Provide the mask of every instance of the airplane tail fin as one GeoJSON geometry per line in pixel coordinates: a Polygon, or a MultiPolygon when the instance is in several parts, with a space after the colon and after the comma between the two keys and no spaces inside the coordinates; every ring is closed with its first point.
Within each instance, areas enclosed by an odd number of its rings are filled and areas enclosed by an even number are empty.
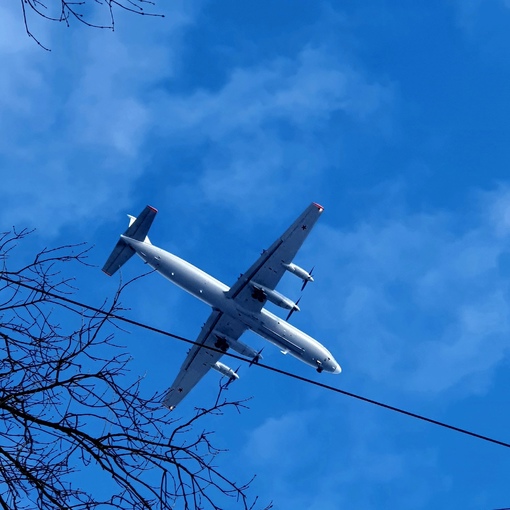
{"type": "Polygon", "coordinates": [[[129,215],[130,220],[128,228],[120,238],[110,255],[102,269],[107,275],[111,276],[124,264],[133,256],[135,252],[132,247],[125,242],[123,238],[127,237],[150,244],[150,239],[146,236],[158,211],[154,208],[148,205],[137,218],[129,215]]]}

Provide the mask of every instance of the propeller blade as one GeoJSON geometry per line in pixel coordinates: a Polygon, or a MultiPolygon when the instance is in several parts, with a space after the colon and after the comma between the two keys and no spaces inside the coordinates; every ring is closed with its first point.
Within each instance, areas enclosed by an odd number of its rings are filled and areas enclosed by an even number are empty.
{"type": "MultiPolygon", "coordinates": [[[[308,283],[310,282],[308,281],[313,281],[313,279],[307,279],[303,281],[303,284],[301,288],[301,291],[303,291],[308,283]]],[[[312,277],[313,269],[314,271],[315,266],[313,266],[309,273],[309,276],[312,277]]]]}
{"type": "Polygon", "coordinates": [[[286,321],[288,321],[294,312],[298,310],[298,305],[301,299],[301,296],[296,302],[294,307],[290,310],[286,318],[286,321]]]}
{"type": "MultiPolygon", "coordinates": [[[[225,385],[225,388],[229,388],[228,387],[233,381],[237,379],[238,378],[232,377],[231,376],[225,385]]],[[[238,366],[238,368],[233,372],[236,374],[237,374],[240,368],[240,366],[238,366]]]]}
{"type": "Polygon", "coordinates": [[[262,358],[261,354],[264,348],[263,348],[258,351],[258,352],[254,357],[249,364],[249,368],[250,367],[255,363],[258,363],[261,358],[262,358]]]}

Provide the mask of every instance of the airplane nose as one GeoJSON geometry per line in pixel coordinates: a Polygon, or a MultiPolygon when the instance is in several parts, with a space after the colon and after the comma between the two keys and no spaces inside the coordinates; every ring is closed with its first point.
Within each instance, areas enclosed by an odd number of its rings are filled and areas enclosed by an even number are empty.
{"type": "Polygon", "coordinates": [[[331,354],[327,353],[329,354],[329,356],[324,358],[323,367],[321,362],[320,364],[324,370],[330,373],[337,374],[341,373],[342,370],[341,367],[331,354]]]}

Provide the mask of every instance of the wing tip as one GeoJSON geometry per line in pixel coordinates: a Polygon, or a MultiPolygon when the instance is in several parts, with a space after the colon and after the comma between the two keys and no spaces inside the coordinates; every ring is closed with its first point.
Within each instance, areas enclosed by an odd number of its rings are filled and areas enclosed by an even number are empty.
{"type": "MultiPolygon", "coordinates": [[[[173,411],[174,410],[176,406],[175,404],[171,404],[170,401],[169,395],[166,395],[162,402],[162,405],[171,411],[173,411]]],[[[168,393],[170,393],[169,391],[168,393]]]]}
{"type": "Polygon", "coordinates": [[[313,205],[318,208],[320,213],[321,212],[324,210],[324,207],[319,204],[315,202],[313,202],[313,205]]]}
{"type": "Polygon", "coordinates": [[[156,208],[150,205],[146,206],[154,212],[157,213],[158,211],[156,208]]]}

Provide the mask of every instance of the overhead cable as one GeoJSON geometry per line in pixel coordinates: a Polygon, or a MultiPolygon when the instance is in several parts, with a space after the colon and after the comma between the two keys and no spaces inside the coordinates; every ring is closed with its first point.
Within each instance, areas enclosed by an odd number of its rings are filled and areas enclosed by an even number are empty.
{"type": "MultiPolygon", "coordinates": [[[[510,448],[510,443],[503,441],[434,419],[394,406],[319,382],[260,362],[252,364],[255,366],[293,378],[309,384],[362,401],[395,412],[466,435],[495,444],[505,447],[510,448]]],[[[193,345],[202,345],[192,340],[149,325],[141,322],[114,314],[100,308],[95,307],[46,290],[42,290],[20,281],[13,280],[1,274],[0,279],[8,282],[51,297],[79,307],[87,309],[96,313],[102,314],[110,318],[130,324],[193,345]]],[[[249,364],[254,360],[228,352],[224,352],[212,346],[207,346],[208,350],[221,352],[225,355],[249,364]]]]}

